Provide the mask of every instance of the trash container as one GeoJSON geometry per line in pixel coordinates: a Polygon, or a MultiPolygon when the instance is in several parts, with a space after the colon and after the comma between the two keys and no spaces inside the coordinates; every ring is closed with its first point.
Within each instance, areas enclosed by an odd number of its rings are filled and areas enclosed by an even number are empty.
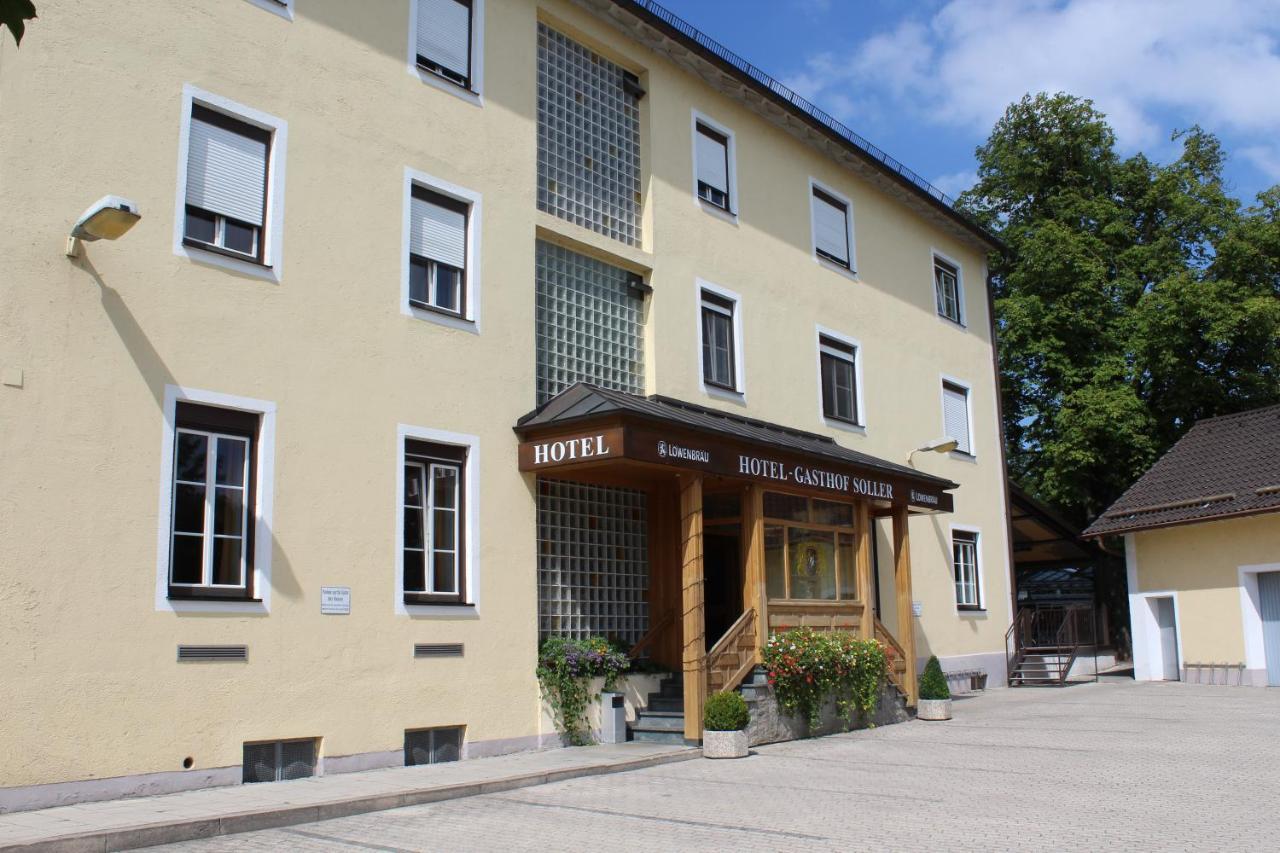
{"type": "Polygon", "coordinates": [[[601,743],[623,743],[627,741],[626,712],[623,694],[606,692],[601,694],[601,732],[600,739],[601,743]]]}

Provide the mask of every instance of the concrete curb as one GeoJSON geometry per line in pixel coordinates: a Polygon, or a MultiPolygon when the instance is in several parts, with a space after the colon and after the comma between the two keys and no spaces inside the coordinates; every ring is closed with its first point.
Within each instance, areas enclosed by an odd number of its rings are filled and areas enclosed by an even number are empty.
{"type": "Polygon", "coordinates": [[[103,853],[288,826],[372,812],[506,791],[573,779],[643,769],[702,757],[700,749],[692,748],[684,751],[598,764],[590,764],[505,777],[483,782],[471,782],[428,786],[395,793],[340,799],[321,803],[163,822],[60,836],[39,841],[0,846],[0,853],[103,853]]]}

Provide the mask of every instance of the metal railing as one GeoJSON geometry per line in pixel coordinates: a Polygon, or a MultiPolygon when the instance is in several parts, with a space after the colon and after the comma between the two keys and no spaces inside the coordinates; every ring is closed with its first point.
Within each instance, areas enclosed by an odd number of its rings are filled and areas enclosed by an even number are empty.
{"type": "Polygon", "coordinates": [[[929,196],[947,207],[955,210],[955,201],[914,171],[808,100],[696,28],[653,0],[624,0],[624,4],[638,7],[684,35],[801,112],[814,119],[929,196]]]}
{"type": "Polygon", "coordinates": [[[1011,685],[1020,664],[1027,655],[1046,651],[1057,662],[1048,669],[1057,668],[1055,678],[1060,684],[1065,682],[1081,648],[1085,646],[1094,646],[1094,678],[1097,679],[1096,630],[1096,613],[1091,605],[1068,605],[1066,606],[1028,607],[1020,609],[1006,633],[1007,676],[1011,685]]]}

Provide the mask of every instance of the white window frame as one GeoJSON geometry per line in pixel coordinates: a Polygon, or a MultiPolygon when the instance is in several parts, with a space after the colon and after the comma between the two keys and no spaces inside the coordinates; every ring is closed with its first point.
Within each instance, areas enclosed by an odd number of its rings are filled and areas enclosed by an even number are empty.
{"type": "MultiPolygon", "coordinates": [[[[965,393],[969,448],[968,452],[957,449],[950,451],[948,455],[952,458],[972,462],[977,459],[973,412],[974,406],[972,385],[968,382],[947,374],[940,374],[939,391],[940,415],[942,435],[948,435],[945,416],[946,396],[945,385],[950,384],[964,389],[965,393]]],[[[959,436],[948,436],[954,438],[959,436]]]]}
{"type": "Polygon", "coordinates": [[[400,310],[403,315],[475,334],[480,334],[481,308],[481,253],[482,199],[479,193],[425,173],[406,167],[404,171],[402,225],[400,310]],[[464,284],[464,315],[456,316],[415,306],[410,301],[410,247],[412,191],[414,184],[469,206],[466,233],[464,284]]]}
{"type": "Polygon", "coordinates": [[[478,436],[400,423],[397,427],[397,437],[394,505],[395,509],[395,542],[393,611],[396,615],[414,617],[478,618],[480,611],[480,581],[479,544],[480,492],[479,488],[480,444],[478,436]],[[462,491],[465,504],[461,508],[466,533],[461,554],[466,601],[462,604],[414,604],[405,602],[404,575],[404,522],[403,503],[405,483],[404,470],[407,463],[406,439],[466,448],[466,457],[462,472],[466,482],[462,491]]]}
{"type": "Polygon", "coordinates": [[[739,211],[739,204],[737,174],[736,139],[732,130],[695,109],[691,114],[692,188],[694,205],[713,215],[719,216],[736,223],[739,211]],[[697,142],[699,133],[696,127],[700,124],[726,137],[728,200],[727,210],[703,199],[698,193],[698,159],[697,142]]]}
{"type": "Polygon", "coordinates": [[[957,524],[951,524],[949,531],[949,561],[951,572],[953,605],[957,614],[961,616],[986,616],[986,586],[982,552],[983,535],[979,527],[957,524]],[[974,548],[975,560],[974,567],[977,598],[976,610],[971,606],[962,605],[957,599],[955,592],[955,563],[954,550],[956,533],[971,534],[974,538],[974,548]]]}
{"type": "MultiPolygon", "coordinates": [[[[229,433],[179,426],[176,433],[202,436],[207,440],[205,479],[200,483],[205,491],[202,533],[198,534],[202,542],[202,577],[199,583],[180,583],[172,579],[173,564],[172,553],[170,563],[170,586],[193,590],[210,589],[249,589],[249,578],[245,570],[249,556],[245,551],[251,529],[248,513],[251,502],[248,492],[249,484],[253,482],[251,466],[253,439],[229,433]],[[226,488],[216,483],[216,465],[218,452],[224,440],[244,443],[245,449],[241,509],[241,534],[237,537],[216,533],[215,523],[217,488],[226,488]],[[214,544],[217,538],[238,538],[241,543],[241,584],[216,584],[212,582],[214,544]]],[[[171,518],[171,533],[173,537],[198,535],[172,529],[176,519],[171,518]]],[[[174,477],[174,487],[188,483],[174,477]]]]}
{"type": "Polygon", "coordinates": [[[863,385],[863,349],[859,340],[819,324],[815,328],[815,353],[818,395],[817,399],[819,420],[830,427],[846,431],[865,435],[867,422],[863,385]],[[822,373],[822,341],[824,337],[831,339],[854,349],[854,389],[857,420],[853,423],[828,417],[825,410],[823,395],[824,391],[822,373]]]}
{"type": "Polygon", "coordinates": [[[1268,683],[1264,628],[1261,614],[1259,580],[1259,574],[1280,572],[1280,563],[1241,565],[1237,566],[1239,583],[1246,671],[1246,675],[1254,686],[1265,687],[1268,683]]]}
{"type": "Polygon", "coordinates": [[[935,248],[931,252],[930,274],[929,279],[933,287],[931,291],[937,317],[953,327],[967,328],[968,320],[965,302],[965,293],[963,267],[959,261],[935,248]],[[952,267],[956,273],[957,307],[959,319],[955,320],[937,311],[936,304],[936,275],[935,268],[937,260],[952,267]]]}
{"type": "Polygon", "coordinates": [[[282,238],[283,234],[285,173],[287,144],[287,123],[280,119],[185,83],[182,94],[178,165],[175,195],[173,242],[173,253],[198,263],[222,268],[279,284],[283,274],[282,238]],[[268,180],[265,219],[259,238],[264,241],[262,264],[244,260],[184,244],[186,212],[186,196],[192,103],[198,103],[205,107],[267,131],[271,134],[267,166],[268,180]]]}
{"type": "Polygon", "coordinates": [[[855,209],[850,197],[811,176],[808,179],[806,203],[810,218],[811,255],[815,263],[825,268],[839,273],[856,281],[859,280],[857,272],[858,268],[854,223],[855,209]],[[813,211],[814,192],[815,188],[846,205],[846,226],[850,266],[847,268],[825,258],[818,253],[816,223],[813,211]]]}
{"type": "Polygon", "coordinates": [[[271,560],[274,542],[272,522],[275,455],[276,403],[201,389],[166,385],[164,394],[161,450],[155,603],[155,610],[173,612],[269,613],[271,598],[271,560]],[[252,588],[258,601],[169,599],[169,583],[174,481],[175,448],[177,432],[176,409],[179,401],[243,411],[259,416],[256,479],[254,499],[252,588]]]}
{"type": "Polygon", "coordinates": [[[695,305],[697,365],[699,388],[708,396],[739,403],[745,403],[746,391],[742,320],[742,298],[738,293],[700,278],[695,278],[695,305]],[[704,373],[702,309],[703,305],[703,290],[733,304],[732,317],[734,360],[733,390],[706,384],[704,373]]]}
{"type": "Polygon", "coordinates": [[[476,106],[483,107],[484,29],[484,0],[472,0],[471,17],[471,48],[470,65],[471,69],[470,90],[418,66],[417,59],[417,26],[419,10],[419,0],[409,0],[408,40],[407,55],[408,73],[424,83],[476,106]]]}
{"type": "Polygon", "coordinates": [[[294,0],[247,0],[253,5],[259,8],[277,15],[289,21],[294,21],[294,0]]]}

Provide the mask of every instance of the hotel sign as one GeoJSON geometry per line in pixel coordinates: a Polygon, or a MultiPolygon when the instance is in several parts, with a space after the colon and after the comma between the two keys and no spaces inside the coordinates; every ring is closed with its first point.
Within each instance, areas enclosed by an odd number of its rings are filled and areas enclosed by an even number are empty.
{"type": "Polygon", "coordinates": [[[644,428],[612,427],[566,435],[533,439],[519,445],[520,470],[535,471],[590,463],[593,468],[613,460],[633,460],[701,471],[707,473],[832,494],[851,499],[861,499],[909,505],[932,510],[950,511],[954,502],[950,494],[907,479],[822,461],[817,464],[796,454],[762,452],[756,447],[705,438],[667,434],[644,428]]]}

